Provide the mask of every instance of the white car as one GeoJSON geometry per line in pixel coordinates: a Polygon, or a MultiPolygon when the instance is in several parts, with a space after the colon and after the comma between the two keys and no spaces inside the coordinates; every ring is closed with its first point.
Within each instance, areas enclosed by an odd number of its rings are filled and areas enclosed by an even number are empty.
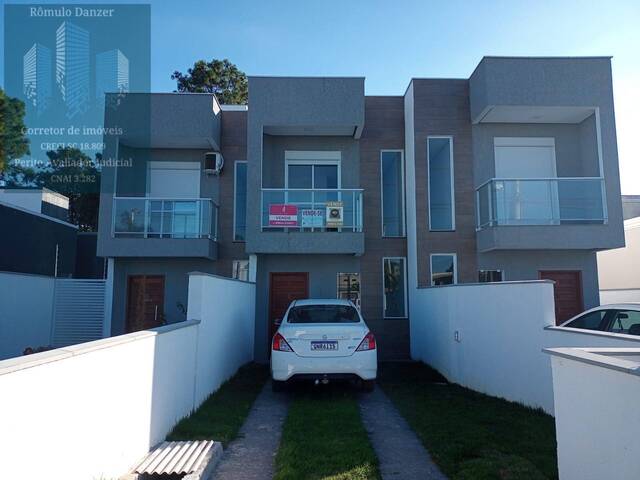
{"type": "Polygon", "coordinates": [[[357,308],[351,301],[331,299],[327,300],[309,300],[294,300],[285,314],[277,331],[272,340],[271,361],[272,384],[274,390],[281,390],[288,381],[307,380],[325,384],[332,380],[358,380],[367,391],[373,389],[377,373],[377,353],[375,337],[370,331],[357,308]]]}
{"type": "Polygon", "coordinates": [[[631,335],[640,335],[640,303],[628,303],[626,304],[616,304],[604,305],[590,309],[563,323],[561,326],[565,327],[583,329],[631,335]]]}

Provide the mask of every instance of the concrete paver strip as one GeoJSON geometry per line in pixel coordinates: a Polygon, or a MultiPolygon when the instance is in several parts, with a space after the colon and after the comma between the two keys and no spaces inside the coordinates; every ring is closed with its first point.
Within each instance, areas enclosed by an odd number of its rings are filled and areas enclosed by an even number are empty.
{"type": "Polygon", "coordinates": [[[359,395],[359,403],[363,422],[379,461],[380,470],[383,480],[447,480],[444,475],[435,464],[417,436],[397,410],[389,398],[384,394],[380,388],[376,387],[373,393],[359,395]]]}
{"type": "Polygon", "coordinates": [[[246,420],[239,433],[239,437],[230,443],[228,447],[224,452],[221,460],[211,478],[213,480],[253,480],[272,479],[274,472],[274,461],[280,442],[283,424],[287,414],[289,403],[288,395],[284,393],[273,393],[268,381],[264,388],[257,398],[246,420]]]}

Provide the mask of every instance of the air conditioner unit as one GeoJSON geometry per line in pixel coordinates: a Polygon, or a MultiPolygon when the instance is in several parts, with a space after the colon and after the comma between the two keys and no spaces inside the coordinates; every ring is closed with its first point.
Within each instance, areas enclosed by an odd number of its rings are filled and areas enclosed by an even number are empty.
{"type": "Polygon", "coordinates": [[[219,152],[206,152],[205,155],[204,168],[204,172],[208,175],[220,175],[222,171],[224,164],[224,160],[222,154],[219,152]]]}

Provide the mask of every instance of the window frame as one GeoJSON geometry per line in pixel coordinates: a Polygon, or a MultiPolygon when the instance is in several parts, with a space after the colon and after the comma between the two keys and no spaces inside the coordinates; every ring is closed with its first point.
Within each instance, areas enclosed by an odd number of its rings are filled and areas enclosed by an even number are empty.
{"type": "Polygon", "coordinates": [[[403,319],[407,319],[409,317],[408,308],[408,294],[407,287],[408,283],[407,278],[407,261],[406,257],[394,256],[382,257],[382,267],[381,271],[382,277],[382,316],[383,320],[403,319]],[[385,260],[401,260],[403,265],[404,301],[404,316],[386,316],[386,311],[385,279],[385,260]]]}
{"type": "Polygon", "coordinates": [[[337,168],[337,190],[342,189],[341,173],[342,151],[307,151],[285,150],[285,165],[284,167],[285,189],[289,191],[289,173],[288,169],[289,165],[312,165],[311,189],[302,189],[303,190],[316,190],[314,186],[315,173],[313,166],[318,165],[335,165],[337,168]]]}
{"type": "Polygon", "coordinates": [[[440,287],[446,285],[435,285],[433,277],[433,257],[442,256],[449,256],[453,257],[453,282],[451,285],[458,285],[458,270],[457,253],[433,253],[429,255],[429,259],[430,287],[440,287]]]}
{"type": "Polygon", "coordinates": [[[491,268],[487,269],[478,269],[478,283],[499,283],[497,282],[481,282],[479,278],[480,273],[483,272],[501,272],[502,280],[501,278],[500,282],[505,282],[506,280],[506,273],[504,269],[500,269],[491,268]]]}
{"type": "Polygon", "coordinates": [[[404,149],[381,149],[379,155],[380,177],[380,203],[381,225],[381,238],[406,238],[406,204],[405,181],[405,168],[404,149]],[[383,170],[382,161],[384,153],[397,153],[400,152],[401,172],[401,187],[402,209],[401,228],[402,232],[401,235],[384,235],[384,193],[383,170]]]}
{"type": "MultiPolygon", "coordinates": [[[[233,227],[232,234],[233,242],[246,243],[246,218],[245,221],[245,240],[240,240],[236,238],[237,212],[237,174],[238,164],[245,164],[247,169],[247,179],[248,177],[248,165],[246,160],[240,160],[234,162],[234,181],[233,204],[233,227]]],[[[248,192],[248,187],[245,192],[245,203],[248,192]]],[[[245,207],[246,210],[246,204],[245,207]]]]}
{"type": "Polygon", "coordinates": [[[452,232],[456,230],[455,186],[454,163],[454,135],[429,135],[426,142],[427,178],[427,207],[429,231],[432,232],[452,232]],[[451,193],[451,229],[434,229],[432,226],[431,211],[431,189],[430,180],[431,176],[430,171],[430,139],[449,139],[450,147],[450,171],[451,193]]]}
{"type": "Polygon", "coordinates": [[[353,302],[360,311],[361,309],[362,290],[361,277],[362,279],[360,272],[343,272],[341,271],[336,273],[336,298],[341,300],[340,293],[340,279],[341,275],[357,275],[358,279],[358,291],[357,302],[353,302]]]}

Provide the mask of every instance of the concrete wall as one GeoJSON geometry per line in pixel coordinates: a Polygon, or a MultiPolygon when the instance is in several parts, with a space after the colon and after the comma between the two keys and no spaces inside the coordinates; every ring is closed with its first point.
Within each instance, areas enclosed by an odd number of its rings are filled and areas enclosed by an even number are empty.
{"type": "Polygon", "coordinates": [[[542,352],[542,348],[559,347],[640,347],[640,337],[557,327],[552,327],[555,321],[552,281],[532,281],[450,286],[419,289],[414,293],[411,314],[411,354],[414,359],[423,361],[438,370],[450,381],[483,393],[503,398],[553,413],[553,391],[549,357],[542,352]]]}
{"type": "Polygon", "coordinates": [[[76,238],[78,229],[75,225],[0,203],[0,223],[3,227],[0,239],[0,271],[9,271],[53,276],[56,270],[56,245],[57,247],[57,272],[59,277],[68,277],[74,273],[76,258],[76,238]]]}
{"type": "Polygon", "coordinates": [[[626,480],[636,479],[640,470],[640,443],[637,438],[640,416],[637,401],[640,396],[640,348],[626,349],[605,349],[590,348],[586,349],[550,349],[553,377],[559,476],[560,480],[599,480],[604,478],[626,480]]]}
{"type": "Polygon", "coordinates": [[[162,441],[178,420],[187,415],[234,373],[240,365],[251,360],[253,347],[252,329],[254,285],[226,279],[195,275],[190,291],[192,309],[187,322],[0,362],[0,389],[3,393],[3,408],[0,412],[0,447],[3,452],[3,478],[19,478],[27,475],[31,478],[63,478],[67,480],[82,480],[98,478],[117,478],[126,473],[153,446],[162,441]],[[38,432],[39,441],[48,448],[38,449],[38,461],[33,462],[33,450],[25,447],[33,441],[34,430],[38,432]],[[236,340],[233,344],[219,341],[221,336],[232,332],[236,340]]]}
{"type": "Polygon", "coordinates": [[[478,268],[482,270],[503,270],[504,279],[508,281],[523,280],[538,280],[540,271],[551,270],[575,270],[581,272],[582,280],[582,293],[585,310],[599,305],[598,270],[595,253],[590,251],[571,250],[557,251],[550,251],[538,250],[536,251],[496,251],[478,254],[478,268]]]}
{"type": "Polygon", "coordinates": [[[0,272],[0,360],[15,357],[21,356],[26,347],[36,348],[42,346],[49,346],[51,342],[54,290],[54,278],[36,275],[5,272],[0,272]]]}
{"type": "Polygon", "coordinates": [[[270,344],[269,329],[269,308],[270,272],[309,272],[309,298],[337,298],[337,273],[360,273],[360,263],[358,257],[346,255],[258,255],[256,285],[257,285],[255,327],[255,360],[263,362],[268,361],[268,349],[270,344]]]}

